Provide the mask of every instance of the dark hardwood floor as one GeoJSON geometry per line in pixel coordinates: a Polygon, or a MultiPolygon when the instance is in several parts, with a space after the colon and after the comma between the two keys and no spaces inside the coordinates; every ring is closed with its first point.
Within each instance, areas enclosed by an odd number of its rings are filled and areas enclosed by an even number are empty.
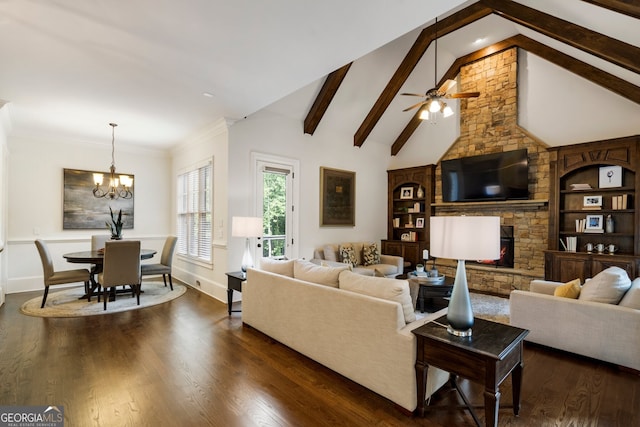
{"type": "MultiPolygon", "coordinates": [[[[25,301],[42,293],[8,294],[5,306],[0,308],[0,405],[64,405],[66,426],[417,426],[472,426],[474,421],[466,411],[442,406],[457,401],[454,391],[442,390],[433,399],[434,409],[423,419],[407,416],[387,400],[274,341],[252,328],[243,327],[240,312],[228,317],[225,305],[190,288],[182,297],[165,304],[136,311],[84,318],[52,319],[30,317],[20,314],[19,307],[25,301]]],[[[510,408],[500,409],[499,426],[640,426],[640,375],[613,366],[534,345],[526,345],[521,413],[515,418],[510,408]]],[[[462,381],[475,406],[483,404],[481,387],[462,381]]],[[[508,379],[501,388],[503,406],[511,404],[511,385],[508,379]]]]}

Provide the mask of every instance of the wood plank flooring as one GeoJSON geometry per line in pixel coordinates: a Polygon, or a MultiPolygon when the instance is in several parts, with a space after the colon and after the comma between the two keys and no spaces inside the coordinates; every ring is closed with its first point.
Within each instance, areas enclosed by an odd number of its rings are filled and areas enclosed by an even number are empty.
{"type": "MultiPolygon", "coordinates": [[[[227,316],[226,305],[190,288],[184,296],[165,304],[136,311],[101,316],[65,319],[32,318],[19,313],[19,307],[25,301],[42,293],[9,294],[0,310],[0,405],[64,405],[66,426],[457,426],[473,426],[473,420],[466,411],[442,406],[459,401],[451,390],[442,390],[433,399],[434,409],[423,419],[407,416],[389,401],[276,342],[257,331],[242,325],[240,312],[227,316]]],[[[640,375],[606,364],[533,345],[526,345],[522,405],[519,418],[514,416],[510,408],[500,409],[499,426],[640,426],[640,375]]],[[[475,406],[483,404],[481,387],[463,380],[462,384],[475,406]]],[[[503,406],[511,404],[511,385],[508,379],[501,388],[503,406]]]]}

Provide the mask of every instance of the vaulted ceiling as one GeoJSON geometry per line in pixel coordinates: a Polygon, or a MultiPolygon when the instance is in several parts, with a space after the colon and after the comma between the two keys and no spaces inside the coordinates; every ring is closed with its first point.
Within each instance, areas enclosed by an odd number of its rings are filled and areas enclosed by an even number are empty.
{"type": "Polygon", "coordinates": [[[640,13],[636,2],[621,0],[520,0],[516,1],[464,0],[359,0],[341,1],[281,0],[265,3],[248,0],[187,0],[180,2],[133,0],[115,6],[110,2],[2,0],[0,6],[0,104],[8,102],[14,136],[110,143],[109,121],[119,123],[117,139],[120,143],[166,149],[206,124],[223,117],[234,121],[264,111],[285,115],[312,127],[314,136],[328,132],[352,136],[356,145],[364,148],[373,143],[384,144],[400,158],[410,158],[419,141],[429,140],[438,152],[456,136],[455,120],[427,127],[401,111],[409,104],[398,92],[422,92],[451,75],[464,63],[503,45],[518,45],[526,53],[520,66],[521,124],[551,145],[578,142],[589,136],[638,133],[640,110],[637,97],[640,75],[638,71],[640,33],[637,29],[640,13]],[[438,16],[438,71],[434,74],[434,20],[438,16]]]}
{"type": "MultiPolygon", "coordinates": [[[[637,74],[640,73],[640,48],[631,44],[518,3],[493,0],[480,0],[423,29],[420,33],[362,122],[354,134],[354,146],[362,146],[403,86],[424,56],[429,46],[437,39],[493,14],[528,28],[536,32],[637,74]]],[[[457,58],[434,87],[438,87],[448,79],[455,79],[462,66],[507,49],[517,47],[535,55],[635,103],[640,105],[640,87],[622,78],[523,35],[519,34],[457,58]]],[[[304,133],[313,134],[342,84],[353,63],[349,63],[328,75],[304,120],[304,133]]],[[[391,146],[391,154],[395,156],[423,122],[419,117],[421,109],[417,109],[391,146]]],[[[640,7],[619,1],[603,1],[593,0],[592,3],[635,18],[640,18],[640,7]]]]}

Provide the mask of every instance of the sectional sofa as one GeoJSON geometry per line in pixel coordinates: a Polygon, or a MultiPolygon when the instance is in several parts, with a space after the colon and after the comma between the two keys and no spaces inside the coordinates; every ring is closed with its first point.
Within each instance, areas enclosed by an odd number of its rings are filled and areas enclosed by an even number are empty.
{"type": "MultiPolygon", "coordinates": [[[[406,411],[412,411],[417,407],[415,366],[416,358],[416,338],[411,331],[432,318],[436,318],[446,313],[445,309],[418,320],[412,304],[407,281],[362,275],[351,272],[346,266],[337,267],[319,266],[308,261],[292,260],[288,261],[263,261],[260,269],[249,269],[243,291],[242,319],[244,324],[253,327],[272,338],[392,401],[406,411]]],[[[429,368],[426,394],[427,398],[448,381],[449,373],[436,368],[429,368]]]]}

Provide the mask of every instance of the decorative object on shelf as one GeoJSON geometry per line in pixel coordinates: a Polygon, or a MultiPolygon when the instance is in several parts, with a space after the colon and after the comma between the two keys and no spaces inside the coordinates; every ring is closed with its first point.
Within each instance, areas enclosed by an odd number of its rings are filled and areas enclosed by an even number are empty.
{"type": "Polygon", "coordinates": [[[417,198],[423,198],[424,196],[424,192],[421,185],[420,187],[419,185],[416,195],[417,198]]]}
{"type": "Polygon", "coordinates": [[[584,196],[583,203],[583,209],[596,210],[598,210],[602,209],[602,196],[600,195],[590,195],[588,196],[584,196]]]}
{"type": "Polygon", "coordinates": [[[576,183],[574,184],[570,184],[571,190],[575,191],[582,190],[588,190],[592,189],[591,185],[587,183],[576,183]]]}
{"type": "Polygon", "coordinates": [[[603,215],[586,215],[586,223],[584,233],[604,233],[603,224],[603,215]]]}
{"type": "Polygon", "coordinates": [[[599,243],[595,245],[595,248],[599,254],[600,254],[604,253],[605,245],[603,243],[599,243]]]}
{"type": "Polygon", "coordinates": [[[614,221],[611,215],[607,215],[605,223],[605,232],[608,233],[614,233],[614,221]]]}
{"type": "Polygon", "coordinates": [[[424,273],[424,265],[422,264],[417,264],[416,267],[416,272],[419,273],[424,273]]]}
{"type": "Polygon", "coordinates": [[[613,244],[609,244],[607,248],[609,254],[613,255],[618,250],[617,246],[613,244]]]}
{"type": "Polygon", "coordinates": [[[599,168],[599,188],[607,188],[622,187],[622,166],[607,166],[599,168]]]}
{"type": "Polygon", "coordinates": [[[320,226],[355,226],[355,172],[343,170],[332,169],[324,167],[320,167],[320,226]]]}
{"type": "Polygon", "coordinates": [[[110,229],[111,233],[111,240],[122,240],[122,229],[123,225],[122,218],[122,210],[121,208],[116,219],[114,216],[114,213],[111,207],[109,207],[110,212],[111,222],[105,222],[106,226],[110,229]]]}
{"type": "Polygon", "coordinates": [[[114,146],[115,136],[115,127],[118,125],[114,123],[108,123],[112,128],[112,149],[111,154],[112,160],[110,168],[109,183],[106,190],[101,187],[104,179],[104,174],[100,173],[93,173],[93,181],[95,185],[92,192],[93,192],[94,197],[99,198],[107,197],[110,199],[116,199],[120,198],[127,199],[131,199],[133,196],[132,190],[133,186],[133,178],[127,175],[121,175],[117,179],[115,173],[115,150],[114,146]]]}
{"type": "Polygon", "coordinates": [[[592,243],[587,243],[585,246],[586,251],[589,253],[591,253],[592,252],[594,247],[592,243]]]}
{"type": "Polygon", "coordinates": [[[415,224],[416,228],[424,228],[424,218],[417,218],[415,224]]]}
{"type": "Polygon", "coordinates": [[[400,191],[400,199],[413,199],[413,187],[402,187],[400,191]]]}
{"type": "Polygon", "coordinates": [[[430,250],[433,256],[458,260],[457,270],[447,315],[448,324],[447,331],[451,334],[465,337],[472,335],[472,328],[474,320],[468,289],[465,265],[465,260],[496,259],[500,258],[500,217],[494,216],[436,216],[430,218],[430,227],[431,231],[430,250]]]}
{"type": "Polygon", "coordinates": [[[232,237],[246,237],[245,248],[242,259],[241,269],[245,277],[248,268],[253,267],[253,261],[250,248],[250,238],[255,237],[260,238],[263,234],[263,219],[260,217],[232,217],[232,237]]]}

